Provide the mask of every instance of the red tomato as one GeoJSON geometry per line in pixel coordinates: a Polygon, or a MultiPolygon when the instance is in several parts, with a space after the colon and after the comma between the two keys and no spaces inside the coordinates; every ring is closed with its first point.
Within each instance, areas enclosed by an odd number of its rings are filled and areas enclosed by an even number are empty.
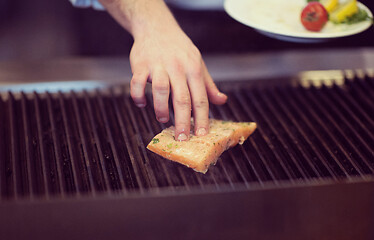
{"type": "Polygon", "coordinates": [[[303,10],[301,14],[301,21],[303,25],[307,30],[314,31],[320,31],[326,23],[328,20],[328,13],[324,6],[318,2],[310,2],[303,10]]]}

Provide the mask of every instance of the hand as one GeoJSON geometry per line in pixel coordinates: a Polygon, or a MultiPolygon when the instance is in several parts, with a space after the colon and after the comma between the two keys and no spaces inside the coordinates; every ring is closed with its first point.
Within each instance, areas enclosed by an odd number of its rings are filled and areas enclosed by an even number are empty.
{"type": "Polygon", "coordinates": [[[153,95],[155,113],[158,121],[164,123],[169,121],[169,111],[168,100],[171,93],[175,116],[175,139],[181,141],[188,140],[190,131],[191,109],[193,114],[195,126],[194,131],[196,135],[205,135],[209,130],[209,101],[215,104],[224,104],[228,97],[219,91],[210,76],[199,51],[196,47],[180,28],[172,15],[163,0],[99,0],[116,20],[120,24],[134,36],[134,43],[130,55],[130,60],[133,76],[131,83],[131,95],[136,105],[143,108],[146,104],[144,92],[147,81],[151,82],[153,95]]]}
{"type": "Polygon", "coordinates": [[[133,77],[131,81],[131,95],[135,103],[139,107],[144,107],[146,104],[146,99],[144,93],[145,86],[148,81],[152,83],[153,100],[156,117],[158,121],[164,123],[169,121],[169,111],[168,104],[169,94],[171,93],[175,116],[175,135],[176,140],[183,141],[189,138],[190,129],[191,109],[193,114],[195,125],[194,131],[196,135],[204,135],[208,133],[209,129],[209,105],[208,100],[215,104],[224,104],[228,97],[219,91],[213,81],[206,67],[199,51],[192,42],[179,27],[172,24],[155,26],[139,35],[135,35],[135,40],[130,55],[131,66],[133,73],[133,77]]]}

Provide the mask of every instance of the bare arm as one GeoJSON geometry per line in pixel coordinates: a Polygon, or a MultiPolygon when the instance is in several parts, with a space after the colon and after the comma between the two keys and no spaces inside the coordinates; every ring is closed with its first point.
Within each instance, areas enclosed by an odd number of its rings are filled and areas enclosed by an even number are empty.
{"type": "Polygon", "coordinates": [[[143,108],[146,104],[144,91],[147,80],[152,82],[152,88],[155,112],[158,121],[164,123],[169,121],[168,99],[171,93],[175,114],[176,140],[188,140],[190,129],[191,109],[195,120],[195,127],[194,131],[196,135],[205,135],[209,129],[209,101],[215,104],[224,104],[228,97],[218,90],[211,77],[197,48],[181,29],[164,2],[160,0],[99,0],[116,20],[121,25],[133,35],[134,43],[130,55],[130,61],[133,74],[131,82],[131,95],[136,105],[143,108]]]}

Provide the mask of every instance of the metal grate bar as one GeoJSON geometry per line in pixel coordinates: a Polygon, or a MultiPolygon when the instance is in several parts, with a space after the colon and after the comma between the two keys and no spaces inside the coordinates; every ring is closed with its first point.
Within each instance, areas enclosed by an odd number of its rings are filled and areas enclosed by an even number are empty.
{"type": "Polygon", "coordinates": [[[52,127],[52,122],[53,120],[49,118],[48,102],[47,100],[48,94],[47,92],[41,96],[35,92],[38,103],[38,110],[40,114],[40,122],[39,135],[42,148],[41,149],[42,154],[41,156],[46,168],[47,174],[47,181],[49,189],[51,195],[61,195],[63,191],[63,184],[60,180],[62,179],[61,172],[58,168],[58,163],[56,157],[55,147],[56,143],[53,139],[53,134],[54,130],[52,127]]]}
{"type": "Polygon", "coordinates": [[[91,124],[93,135],[92,141],[98,154],[97,154],[100,165],[106,182],[112,191],[123,189],[123,178],[121,179],[119,175],[120,170],[113,154],[113,150],[111,146],[104,118],[108,116],[104,113],[100,106],[100,101],[101,95],[99,92],[93,93],[92,97],[88,95],[87,91],[83,91],[85,103],[88,111],[88,118],[91,124]]]}
{"type": "MultiPolygon", "coordinates": [[[[250,157],[243,145],[239,146],[240,150],[240,154],[244,156],[246,160],[242,162],[242,166],[239,167],[241,170],[246,172],[246,175],[249,181],[253,182],[254,181],[259,182],[262,186],[264,183],[264,181],[268,180],[272,177],[269,173],[269,169],[267,169],[267,166],[263,164],[263,161],[257,159],[259,157],[250,157]],[[255,158],[259,163],[260,166],[257,169],[255,165],[255,158]],[[264,171],[261,170],[264,169],[264,171]]],[[[227,104],[229,109],[231,109],[233,115],[237,121],[252,121],[243,116],[238,109],[239,104],[237,99],[234,95],[229,95],[230,99],[227,104]]],[[[251,136],[244,144],[248,147],[254,144],[251,136]]],[[[249,152],[255,152],[254,150],[249,152]]],[[[271,174],[271,169],[270,172],[271,174]]]]}
{"type": "Polygon", "coordinates": [[[279,107],[280,111],[284,113],[286,120],[286,122],[290,122],[290,126],[295,126],[297,131],[293,131],[298,134],[298,141],[302,147],[302,151],[309,155],[305,158],[313,160],[313,166],[318,169],[322,176],[330,176],[335,179],[340,175],[337,173],[329,166],[327,156],[324,155],[324,152],[321,152],[314,143],[315,142],[314,138],[314,134],[309,131],[307,132],[308,128],[305,124],[303,120],[298,121],[299,117],[298,113],[293,111],[292,106],[287,105],[284,100],[279,94],[279,90],[273,90],[267,97],[273,97],[274,99],[273,103],[278,107],[279,107]]]}
{"type": "Polygon", "coordinates": [[[336,110],[337,106],[326,97],[326,95],[330,95],[325,91],[319,91],[318,93],[316,89],[311,89],[314,96],[318,95],[318,97],[321,101],[327,104],[318,104],[313,96],[312,97],[308,91],[306,91],[304,96],[308,97],[308,101],[313,102],[316,107],[322,112],[322,116],[328,119],[332,123],[329,128],[333,133],[342,145],[344,149],[349,152],[349,154],[345,152],[347,159],[351,159],[352,165],[360,169],[361,174],[366,174],[374,172],[372,166],[367,162],[365,157],[361,154],[364,152],[370,151],[365,141],[364,142],[358,133],[352,131],[351,123],[346,121],[344,117],[336,110]],[[357,147],[362,145],[365,149],[362,148],[358,149],[357,147]],[[338,131],[334,131],[335,127],[338,131]]]}
{"type": "Polygon", "coordinates": [[[86,136],[85,138],[82,124],[83,125],[82,119],[80,115],[80,109],[78,105],[78,102],[77,97],[74,91],[71,91],[71,95],[73,108],[75,117],[76,117],[79,134],[81,142],[81,146],[83,154],[84,162],[84,167],[87,171],[90,184],[90,188],[92,189],[93,196],[94,194],[95,196],[97,191],[103,191],[102,182],[103,181],[100,174],[96,171],[94,171],[94,165],[93,167],[94,161],[91,167],[91,163],[92,159],[88,154],[88,150],[86,136]]]}
{"type": "MultiPolygon", "coordinates": [[[[256,179],[261,183],[267,181],[272,181],[276,184],[278,184],[278,181],[272,170],[266,162],[267,161],[264,157],[260,152],[258,145],[255,139],[259,135],[255,132],[248,140],[250,144],[246,145],[246,150],[242,146],[241,149],[243,154],[246,158],[249,164],[250,168],[246,168],[252,171],[256,179]]],[[[245,102],[244,98],[239,94],[229,94],[229,100],[228,104],[234,115],[237,120],[242,121],[254,121],[254,118],[249,118],[247,113],[244,111],[240,111],[236,109],[239,108],[244,109],[248,107],[244,104],[245,102]]]]}
{"type": "Polygon", "coordinates": [[[301,91],[295,91],[296,93],[295,95],[297,100],[303,105],[308,102],[309,106],[308,111],[313,117],[311,120],[315,120],[315,126],[320,126],[321,134],[323,134],[325,142],[326,142],[332,152],[335,153],[336,158],[337,158],[350,174],[358,175],[363,175],[363,173],[357,165],[348,155],[338,138],[339,131],[336,130],[336,124],[329,122],[332,120],[328,118],[327,113],[323,112],[318,106],[322,104],[327,104],[321,100],[319,103],[315,104],[312,98],[315,98],[316,96],[309,97],[309,93],[314,90],[312,86],[311,90],[303,91],[303,94],[301,94],[302,89],[300,88],[301,91]]]}
{"type": "MultiPolygon", "coordinates": [[[[168,186],[172,188],[176,185],[180,185],[180,181],[176,180],[179,179],[176,177],[172,178],[169,173],[170,172],[167,168],[164,160],[160,159],[158,160],[152,157],[153,156],[149,156],[148,155],[150,163],[155,167],[153,167],[159,174],[156,175],[156,179],[157,178],[160,185],[161,186],[168,186]],[[173,179],[175,183],[173,185],[173,179]]],[[[154,116],[150,116],[147,114],[153,112],[151,107],[149,106],[152,104],[148,104],[148,106],[140,111],[140,115],[143,121],[144,131],[145,129],[148,134],[149,135],[143,137],[143,143],[145,143],[144,147],[148,144],[151,139],[155,136],[155,132],[150,121],[150,119],[155,119],[155,117],[154,116]]],[[[151,103],[151,101],[148,102],[151,103]]]]}
{"type": "Polygon", "coordinates": [[[32,93],[30,100],[26,100],[27,113],[28,119],[28,124],[30,144],[30,149],[29,156],[32,161],[30,161],[30,167],[32,170],[32,175],[31,179],[36,180],[33,183],[35,187],[37,196],[42,196],[48,194],[48,190],[47,186],[46,177],[41,156],[41,151],[39,138],[38,123],[36,115],[36,110],[35,106],[36,96],[32,93]]]}
{"type": "Polygon", "coordinates": [[[270,143],[268,138],[262,129],[262,125],[260,125],[261,121],[259,121],[258,114],[254,114],[252,105],[250,105],[250,100],[245,96],[246,94],[239,90],[237,95],[238,101],[241,105],[249,119],[254,119],[254,121],[258,122],[258,129],[255,131],[258,132],[257,137],[255,140],[258,145],[257,149],[256,149],[259,153],[259,155],[262,159],[263,164],[271,175],[273,179],[283,180],[287,179],[291,179],[293,181],[291,176],[287,169],[285,168],[284,164],[275,153],[272,152],[272,149],[275,147],[270,143]]]}
{"type": "Polygon", "coordinates": [[[274,127],[275,129],[279,128],[284,133],[281,135],[284,139],[284,144],[288,151],[290,151],[296,160],[300,162],[301,166],[310,178],[317,177],[321,179],[322,175],[311,161],[313,159],[312,155],[302,148],[309,145],[304,138],[295,124],[286,115],[280,106],[276,102],[272,96],[273,95],[272,91],[263,91],[261,95],[264,102],[269,108],[270,112],[274,113],[277,117],[272,119],[274,122],[274,127]]]}
{"type": "Polygon", "coordinates": [[[351,80],[353,81],[346,81],[348,86],[349,86],[350,93],[355,95],[355,101],[359,102],[359,104],[367,113],[371,113],[374,111],[374,107],[372,104],[372,97],[374,94],[373,80],[369,78],[364,76],[359,76],[358,74],[351,80]]]}
{"type": "Polygon", "coordinates": [[[25,136],[25,131],[23,123],[23,119],[21,101],[16,101],[13,94],[9,93],[9,101],[12,102],[13,113],[10,117],[14,118],[10,121],[11,126],[10,128],[14,135],[13,135],[11,139],[12,151],[13,149],[12,156],[13,160],[15,163],[13,167],[15,170],[16,187],[17,187],[16,191],[16,195],[22,197],[26,196],[30,194],[30,181],[28,171],[29,171],[28,162],[26,157],[25,136]]]}
{"type": "Polygon", "coordinates": [[[87,121],[90,125],[89,131],[90,133],[90,140],[91,152],[95,152],[90,156],[94,156],[94,161],[99,172],[100,172],[104,182],[105,189],[112,193],[112,191],[119,188],[118,183],[116,180],[116,175],[113,170],[110,166],[110,161],[112,157],[109,155],[109,151],[105,151],[105,157],[103,151],[103,147],[101,143],[98,131],[103,127],[99,122],[97,118],[95,119],[94,115],[97,111],[93,112],[92,105],[91,107],[90,99],[86,91],[83,91],[83,97],[84,105],[83,109],[85,109],[88,111],[82,111],[87,121]]]}
{"type": "MultiPolygon", "coordinates": [[[[143,193],[145,185],[142,183],[146,180],[142,180],[141,175],[141,171],[138,166],[134,150],[136,150],[131,146],[131,142],[129,136],[130,134],[127,133],[126,129],[131,129],[125,127],[130,125],[127,119],[127,115],[123,116],[120,111],[118,104],[118,97],[115,96],[113,89],[111,89],[111,98],[112,98],[111,102],[114,108],[115,115],[118,122],[119,128],[122,135],[122,138],[125,144],[123,144],[125,148],[123,151],[125,153],[126,168],[129,173],[128,178],[131,179],[132,187],[137,188],[143,193]]],[[[121,98],[122,100],[122,95],[121,98]]]]}
{"type": "MultiPolygon", "coordinates": [[[[240,150],[241,151],[237,150],[235,156],[232,150],[225,154],[227,154],[230,156],[230,160],[233,164],[235,166],[235,170],[229,171],[233,173],[237,171],[241,180],[238,179],[238,182],[244,182],[244,183],[248,188],[248,182],[251,181],[258,181],[262,182],[259,177],[248,156],[244,150],[242,146],[239,146],[240,150]],[[242,154],[245,158],[247,163],[248,162],[250,166],[249,170],[246,166],[245,166],[241,160],[242,159],[235,157],[240,155],[242,154]],[[244,171],[246,171],[246,174],[244,174],[244,171]]],[[[229,119],[228,114],[226,114],[226,112],[222,110],[222,107],[217,108],[219,107],[212,106],[211,115],[216,118],[221,119],[229,119]]],[[[221,156],[225,158],[226,155],[221,156]]],[[[224,161],[225,163],[228,159],[224,161]]],[[[228,104],[231,102],[230,100],[228,104]]],[[[237,108],[232,108],[235,109],[237,108]]]]}
{"type": "Polygon", "coordinates": [[[266,134],[269,136],[274,136],[269,139],[273,139],[275,149],[273,150],[280,153],[277,154],[281,160],[285,162],[285,166],[292,175],[293,178],[303,179],[307,180],[310,176],[300,165],[292,151],[286,146],[291,146],[293,144],[287,145],[285,141],[289,139],[289,135],[285,134],[281,135],[277,130],[282,128],[277,128],[272,125],[277,122],[277,117],[274,112],[270,111],[268,106],[262,100],[262,94],[259,93],[257,89],[254,89],[253,93],[249,95],[248,94],[249,98],[254,105],[254,109],[256,109],[260,118],[264,120],[263,122],[267,125],[266,129],[269,129],[270,133],[266,134]]]}
{"type": "Polygon", "coordinates": [[[364,96],[366,95],[359,87],[355,85],[361,81],[359,80],[352,82],[347,80],[346,82],[347,86],[343,89],[344,88],[338,88],[331,93],[331,97],[336,104],[339,105],[339,101],[342,101],[341,105],[341,109],[344,115],[353,113],[354,115],[348,117],[353,118],[357,123],[352,126],[361,126],[356,128],[363,136],[369,135],[370,138],[373,139],[374,129],[374,105],[369,103],[373,98],[369,96],[364,96]],[[360,131],[360,129],[365,129],[365,131],[360,131]]]}
{"type": "Polygon", "coordinates": [[[272,154],[269,155],[270,159],[274,159],[273,161],[278,163],[280,167],[275,166],[275,170],[276,169],[282,170],[282,171],[285,175],[284,177],[291,180],[292,183],[294,178],[295,179],[301,177],[296,175],[292,172],[292,171],[283,160],[284,159],[278,150],[276,141],[277,139],[274,133],[269,128],[268,130],[268,126],[265,121],[262,117],[259,111],[254,104],[254,100],[255,101],[253,97],[254,91],[251,92],[253,93],[249,94],[248,93],[244,95],[247,101],[247,103],[250,107],[248,113],[253,116],[256,121],[266,125],[263,128],[264,130],[259,131],[263,137],[263,138],[270,149],[272,154]]]}
{"type": "Polygon", "coordinates": [[[24,177],[28,179],[28,192],[24,195],[30,194],[30,197],[33,198],[37,187],[35,185],[37,184],[35,180],[36,178],[32,176],[32,169],[31,171],[32,163],[30,153],[30,145],[31,143],[29,125],[29,120],[27,112],[26,101],[26,96],[22,91],[21,96],[21,102],[22,120],[22,124],[24,131],[24,139],[25,144],[24,148],[25,152],[25,156],[27,172],[27,177],[24,177]]]}
{"type": "Polygon", "coordinates": [[[52,98],[49,93],[46,93],[46,97],[48,113],[51,124],[51,132],[53,141],[53,145],[56,161],[57,162],[56,166],[58,178],[59,184],[60,182],[61,195],[64,196],[66,191],[72,187],[74,188],[74,183],[69,183],[69,177],[68,179],[64,178],[64,172],[66,171],[61,170],[64,168],[64,164],[62,158],[62,153],[59,148],[62,144],[62,136],[58,137],[57,136],[58,131],[56,126],[56,122],[57,114],[53,111],[52,102],[52,98]]]}
{"type": "MultiPolygon", "coordinates": [[[[57,98],[60,106],[62,118],[62,123],[65,135],[66,141],[67,146],[66,147],[68,152],[66,152],[66,158],[70,158],[66,161],[70,161],[70,165],[72,173],[73,178],[72,182],[76,184],[75,185],[71,192],[79,195],[84,192],[90,191],[90,184],[88,178],[78,178],[78,173],[84,173],[86,176],[86,170],[83,163],[79,164],[79,156],[76,149],[76,146],[79,146],[75,139],[80,139],[80,137],[74,138],[73,133],[79,134],[79,130],[73,129],[76,125],[74,120],[69,121],[67,114],[66,106],[63,94],[60,91],[57,98]],[[75,142],[75,144],[72,143],[75,142]]],[[[70,115],[73,117],[73,114],[70,115]]]]}
{"type": "Polygon", "coordinates": [[[303,101],[303,104],[300,104],[301,99],[297,99],[293,94],[291,87],[286,89],[281,89],[283,99],[287,100],[288,106],[292,107],[293,111],[297,112],[301,119],[302,123],[305,123],[306,127],[309,129],[308,133],[316,137],[313,142],[317,147],[319,145],[320,150],[323,151],[323,155],[326,156],[330,164],[330,167],[334,169],[339,172],[340,176],[343,175],[347,177],[347,178],[351,178],[348,171],[344,167],[341,162],[337,159],[333,152],[328,146],[325,139],[326,133],[322,136],[320,132],[325,130],[316,123],[311,122],[316,117],[309,113],[308,109],[304,107],[309,105],[303,101]]]}
{"type": "Polygon", "coordinates": [[[12,184],[12,187],[9,188],[12,189],[11,193],[16,200],[21,191],[18,176],[20,175],[18,167],[20,164],[20,158],[18,148],[18,141],[16,141],[16,138],[18,134],[15,126],[17,117],[15,115],[15,106],[13,94],[10,91],[8,94],[9,98],[8,103],[9,109],[8,107],[9,112],[8,112],[10,132],[9,136],[10,138],[10,159],[9,159],[11,163],[10,165],[9,172],[12,184]]]}
{"type": "MultiPolygon", "coordinates": [[[[109,139],[110,147],[113,153],[114,168],[117,169],[117,173],[119,178],[119,183],[121,190],[122,188],[125,193],[127,191],[125,187],[126,186],[125,181],[124,175],[122,173],[119,161],[119,156],[117,150],[115,146],[114,139],[112,132],[114,133],[116,131],[112,131],[110,127],[110,124],[108,119],[110,115],[108,109],[110,109],[110,107],[106,108],[104,105],[103,97],[101,93],[97,90],[96,92],[98,97],[99,108],[102,114],[101,114],[103,118],[105,127],[106,133],[109,139]]],[[[113,117],[110,118],[113,119],[113,117]]]]}
{"type": "MultiPolygon", "coordinates": [[[[0,140],[0,150],[1,154],[0,163],[0,184],[1,194],[3,198],[11,198],[11,194],[12,188],[8,187],[13,185],[13,183],[9,180],[11,180],[10,175],[11,177],[10,166],[11,166],[10,159],[10,150],[8,146],[9,141],[8,140],[9,130],[8,125],[9,127],[8,120],[9,119],[5,114],[1,114],[0,117],[0,135],[1,133],[0,140]]],[[[2,98],[0,100],[1,108],[4,112],[3,113],[9,112],[8,111],[8,107],[5,100],[4,102],[2,98]]]]}
{"type": "MultiPolygon", "coordinates": [[[[365,105],[361,102],[357,102],[358,97],[354,96],[350,96],[350,94],[345,94],[342,90],[338,88],[337,91],[333,91],[328,95],[332,100],[339,108],[342,114],[353,123],[352,125],[359,134],[370,142],[374,140],[374,135],[373,137],[374,131],[374,110],[369,109],[365,110],[363,108],[365,105]],[[367,115],[371,113],[371,116],[367,115]]],[[[356,87],[352,86],[351,89],[356,89],[356,87]]]]}
{"type": "Polygon", "coordinates": [[[129,120],[131,121],[129,126],[133,126],[132,141],[134,147],[137,151],[138,158],[135,158],[139,165],[143,173],[143,174],[147,180],[147,183],[149,187],[157,187],[159,186],[155,176],[155,174],[151,166],[150,165],[149,161],[145,147],[145,145],[140,135],[144,133],[144,129],[139,127],[138,120],[135,115],[136,110],[137,111],[141,111],[138,109],[133,110],[133,105],[130,104],[130,99],[126,96],[121,100],[125,101],[123,103],[125,108],[123,108],[128,110],[128,114],[130,118],[129,120]]]}
{"type": "MultiPolygon", "coordinates": [[[[49,173],[49,168],[47,168],[46,156],[45,147],[43,140],[43,129],[41,115],[40,102],[39,96],[35,91],[34,93],[34,103],[36,119],[37,135],[37,141],[40,151],[41,169],[42,175],[43,173],[43,178],[45,193],[47,198],[49,197],[50,193],[53,194],[51,185],[52,181],[50,180],[49,182],[47,174],[49,173]]],[[[49,176],[51,176],[50,173],[49,176]]]]}

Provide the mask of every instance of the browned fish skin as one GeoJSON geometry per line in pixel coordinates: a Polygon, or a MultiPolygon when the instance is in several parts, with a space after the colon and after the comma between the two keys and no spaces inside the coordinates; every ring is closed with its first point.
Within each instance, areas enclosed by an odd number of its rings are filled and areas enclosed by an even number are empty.
{"type": "Polygon", "coordinates": [[[198,172],[206,173],[211,164],[215,164],[220,155],[229,148],[242,143],[253,133],[257,125],[253,122],[234,122],[211,119],[209,133],[204,136],[199,136],[191,135],[190,140],[182,142],[176,141],[174,137],[174,127],[172,127],[165,129],[154,137],[148,145],[147,148],[153,152],[162,156],[165,158],[182,164],[193,169],[198,172]]]}

